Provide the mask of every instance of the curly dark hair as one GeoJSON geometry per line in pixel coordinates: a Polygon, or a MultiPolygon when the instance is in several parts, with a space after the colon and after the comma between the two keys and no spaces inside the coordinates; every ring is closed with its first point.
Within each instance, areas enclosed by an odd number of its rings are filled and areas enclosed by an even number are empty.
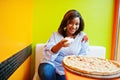
{"type": "Polygon", "coordinates": [[[58,29],[58,32],[65,37],[66,37],[66,29],[65,29],[67,25],[67,23],[68,21],[73,19],[74,18],[79,17],[80,21],[79,25],[79,29],[73,34],[73,36],[79,34],[77,33],[81,33],[79,32],[84,30],[84,22],[82,17],[80,13],[76,10],[72,9],[73,10],[69,10],[68,13],[67,11],[63,18],[61,23],[58,29]]]}

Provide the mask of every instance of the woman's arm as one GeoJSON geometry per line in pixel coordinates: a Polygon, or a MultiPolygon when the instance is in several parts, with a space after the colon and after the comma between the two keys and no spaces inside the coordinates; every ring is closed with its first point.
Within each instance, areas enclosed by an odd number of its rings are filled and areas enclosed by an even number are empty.
{"type": "Polygon", "coordinates": [[[69,40],[66,40],[65,38],[63,39],[55,45],[53,46],[51,50],[53,53],[57,53],[62,47],[66,47],[69,46],[69,43],[65,43],[69,40]]]}
{"type": "Polygon", "coordinates": [[[83,38],[81,41],[81,49],[79,53],[81,55],[87,55],[89,53],[90,49],[89,45],[88,38],[85,34],[83,38]]]}

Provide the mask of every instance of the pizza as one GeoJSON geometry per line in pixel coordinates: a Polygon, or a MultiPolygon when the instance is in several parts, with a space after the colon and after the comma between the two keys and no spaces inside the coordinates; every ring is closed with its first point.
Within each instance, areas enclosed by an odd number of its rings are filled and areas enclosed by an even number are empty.
{"type": "Polygon", "coordinates": [[[107,75],[111,75],[115,74],[120,73],[120,63],[119,63],[116,61],[106,59],[102,58],[94,57],[83,56],[77,55],[78,56],[74,55],[68,55],[70,56],[65,56],[63,60],[63,66],[66,68],[68,68],[77,72],[88,74],[95,75],[100,75],[98,76],[107,75]]]}

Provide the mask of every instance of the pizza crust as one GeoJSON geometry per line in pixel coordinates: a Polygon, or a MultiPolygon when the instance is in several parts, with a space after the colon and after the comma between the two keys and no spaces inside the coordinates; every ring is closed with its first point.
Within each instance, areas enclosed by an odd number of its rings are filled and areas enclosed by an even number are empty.
{"type": "Polygon", "coordinates": [[[101,58],[93,57],[83,56],[79,56],[72,55],[64,57],[63,62],[63,66],[78,72],[87,74],[98,75],[111,75],[115,74],[120,73],[120,64],[118,62],[114,61],[101,58]]]}

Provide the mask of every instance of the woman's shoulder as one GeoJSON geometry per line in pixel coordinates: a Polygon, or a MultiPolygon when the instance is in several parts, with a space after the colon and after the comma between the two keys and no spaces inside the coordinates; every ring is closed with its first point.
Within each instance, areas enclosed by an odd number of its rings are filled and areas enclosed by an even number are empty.
{"type": "Polygon", "coordinates": [[[86,35],[86,33],[82,31],[77,35],[82,36],[86,35]]]}
{"type": "Polygon", "coordinates": [[[58,32],[52,32],[52,35],[57,36],[63,36],[58,32]]]}
{"type": "Polygon", "coordinates": [[[54,32],[51,33],[55,34],[60,34],[58,32],[54,31],[54,32]]]}

